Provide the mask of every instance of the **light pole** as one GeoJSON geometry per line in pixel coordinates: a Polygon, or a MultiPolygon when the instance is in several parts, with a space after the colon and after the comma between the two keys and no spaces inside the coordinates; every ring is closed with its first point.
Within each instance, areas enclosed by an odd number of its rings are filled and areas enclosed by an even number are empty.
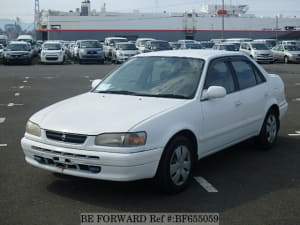
{"type": "Polygon", "coordinates": [[[225,14],[224,9],[224,0],[222,0],[222,39],[224,39],[224,18],[225,14]]]}

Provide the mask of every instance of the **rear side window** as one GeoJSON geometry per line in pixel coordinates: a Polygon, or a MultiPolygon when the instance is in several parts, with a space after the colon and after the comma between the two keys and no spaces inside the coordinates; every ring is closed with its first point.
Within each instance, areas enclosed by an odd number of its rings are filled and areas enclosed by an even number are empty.
{"type": "Polygon", "coordinates": [[[256,84],[264,82],[264,78],[251,64],[251,63],[244,61],[234,61],[233,60],[232,65],[236,73],[237,79],[241,90],[244,89],[255,86],[256,84]]]}

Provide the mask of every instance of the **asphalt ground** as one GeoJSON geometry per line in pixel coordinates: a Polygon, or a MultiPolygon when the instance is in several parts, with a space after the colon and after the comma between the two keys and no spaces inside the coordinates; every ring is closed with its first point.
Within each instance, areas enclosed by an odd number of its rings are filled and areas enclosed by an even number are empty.
{"type": "Polygon", "coordinates": [[[73,225],[80,224],[80,213],[91,212],[97,213],[108,212],[213,212],[220,213],[220,225],[300,225],[300,135],[296,135],[300,128],[300,64],[284,64],[262,65],[268,72],[280,75],[284,81],[289,108],[285,117],[282,121],[278,139],[274,148],[269,151],[258,151],[251,140],[237,145],[199,161],[195,172],[195,177],[202,177],[212,185],[217,192],[209,192],[195,180],[187,191],[176,195],[166,195],[156,190],[152,181],[148,180],[121,183],[54,175],[50,172],[35,168],[26,163],[20,145],[20,140],[23,136],[26,122],[33,113],[55,102],[90,90],[91,80],[102,77],[117,66],[108,64],[104,65],[85,65],[71,64],[65,65],[0,66],[0,225],[73,225]]]}

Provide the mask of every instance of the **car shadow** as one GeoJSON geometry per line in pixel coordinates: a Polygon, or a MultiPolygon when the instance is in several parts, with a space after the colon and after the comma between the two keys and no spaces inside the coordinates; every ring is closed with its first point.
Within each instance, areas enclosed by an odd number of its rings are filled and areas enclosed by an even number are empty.
{"type": "Polygon", "coordinates": [[[297,150],[298,141],[289,137],[283,137],[281,136],[274,147],[268,151],[258,151],[252,141],[247,141],[200,160],[197,164],[195,169],[194,176],[201,176],[208,180],[219,191],[216,193],[209,193],[202,188],[197,182],[193,180],[191,186],[184,192],[174,195],[165,194],[159,191],[152,180],[144,180],[132,182],[112,182],[57,175],[51,181],[47,187],[48,191],[63,198],[67,198],[86,203],[113,211],[146,212],[222,212],[262,197],[268,194],[296,186],[300,184],[300,176],[297,169],[299,164],[299,153],[297,150]]]}

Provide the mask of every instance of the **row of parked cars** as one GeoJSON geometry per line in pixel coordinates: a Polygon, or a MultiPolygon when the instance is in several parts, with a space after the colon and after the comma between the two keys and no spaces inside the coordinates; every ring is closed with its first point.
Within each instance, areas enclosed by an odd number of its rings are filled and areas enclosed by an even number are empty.
{"type": "Polygon", "coordinates": [[[213,48],[218,50],[235,51],[241,51],[248,55],[254,59],[258,62],[267,62],[272,63],[276,61],[288,63],[292,62],[299,63],[300,61],[300,41],[283,41],[279,42],[274,39],[260,39],[256,40],[248,39],[226,39],[220,41],[216,44],[215,44],[213,48]]]}
{"type": "Polygon", "coordinates": [[[214,39],[210,41],[180,40],[176,42],[170,42],[163,40],[156,40],[152,38],[139,38],[135,41],[130,41],[126,38],[122,37],[109,37],[102,43],[97,40],[58,41],[47,41],[43,42],[39,41],[32,48],[31,44],[25,41],[11,41],[5,48],[0,44],[0,57],[2,55],[4,64],[19,63],[31,64],[32,58],[39,54],[41,64],[48,63],[52,63],[63,64],[67,58],[77,61],[79,63],[93,62],[102,64],[106,61],[110,61],[114,63],[121,63],[127,60],[131,57],[138,54],[156,51],[186,49],[210,49],[230,51],[239,51],[243,52],[259,62],[267,62],[272,63],[275,61],[282,61],[286,63],[293,62],[300,62],[300,42],[294,41],[283,41],[279,43],[274,39],[266,39],[254,40],[245,38],[231,39],[214,39]]]}

